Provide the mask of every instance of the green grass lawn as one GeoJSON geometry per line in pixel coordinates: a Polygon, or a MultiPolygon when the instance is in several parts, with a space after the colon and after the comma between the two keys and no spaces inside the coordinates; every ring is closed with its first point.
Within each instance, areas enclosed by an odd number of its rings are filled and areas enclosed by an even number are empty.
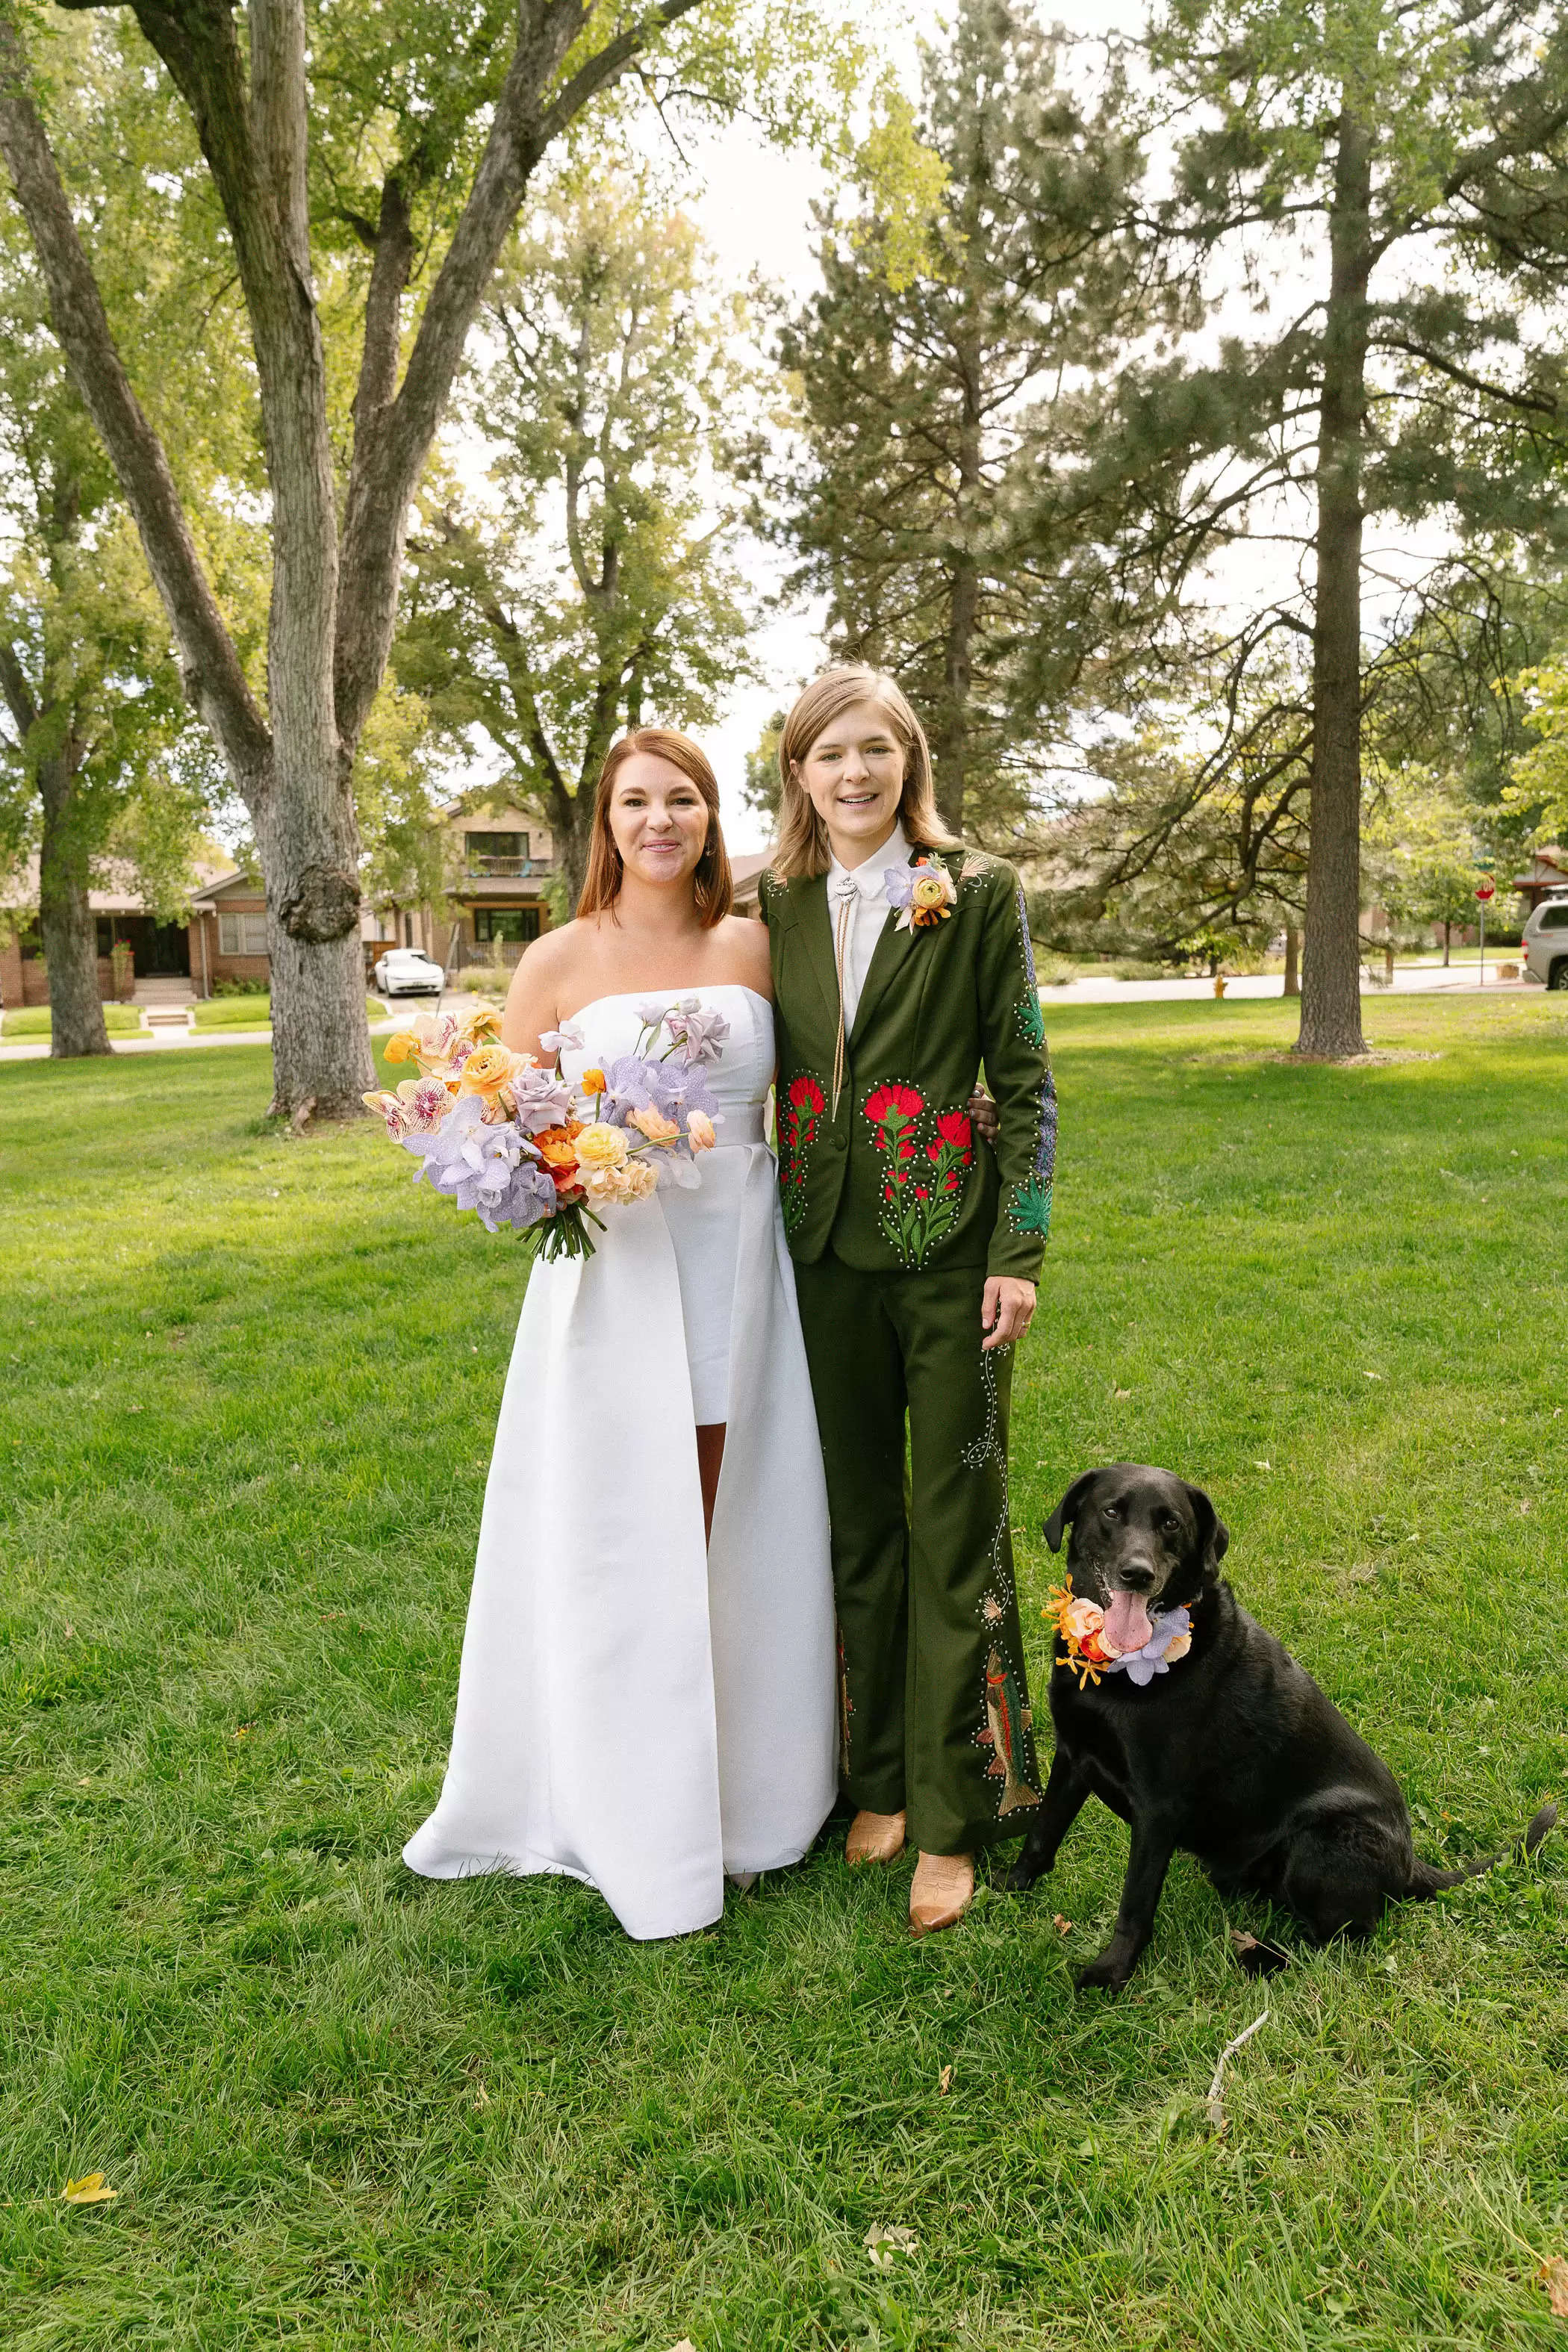
{"type": "MultiPolygon", "coordinates": [[[[1120,2001],[1074,1995],[1068,1971],[1104,1939],[1127,1850],[1121,1826],[1091,1808],[1034,1897],[985,1896],[960,1932],[910,1943],[907,1872],[847,1874],[832,1841],[690,1940],[632,1946],[592,1892],[561,1881],[421,1883],[397,1859],[439,1789],[489,1444],[523,1282],[520,1254],[420,1191],[373,1127],[287,1140],[265,1125],[266,1049],[234,1051],[0,1068],[0,1510],[5,1565],[0,2293],[5,2352],[376,2347],[376,2352],[574,2352],[584,2347],[768,2352],[1489,2347],[1562,2344],[1535,2263],[1568,2251],[1568,1839],[1258,1988],[1238,1973],[1218,1898],[1179,1859],[1142,1970],[1120,2001]],[[1270,2018],[1230,2067],[1223,2140],[1203,2116],[1215,2056],[1268,2000],[1270,2018]],[[119,2200],[88,2210],[59,2201],[66,2178],[102,2169],[119,2200]],[[873,2223],[910,2228],[919,2246],[875,2270],[863,2243],[873,2223]]],[[[1209,1486],[1233,1533],[1227,1572],[1402,1775],[1425,1853],[1447,1861],[1495,1849],[1566,1776],[1563,1234],[1568,1232],[1568,1001],[1379,1002],[1369,1024],[1407,1059],[1341,1071],[1279,1059],[1294,1009],[1267,1002],[1053,1011],[1063,1123],[1057,1234],[1017,1383],[1014,1505],[1031,1602],[1058,1574],[1037,1529],[1072,1475],[1104,1458],[1161,1461],[1209,1486]]]]}
{"type": "MultiPolygon", "coordinates": [[[[195,1026],[198,1031],[216,1029],[268,1029],[271,1021],[269,994],[216,997],[195,1003],[195,1026]]],[[[384,1018],[384,1007],[378,999],[367,998],[367,1016],[374,1021],[384,1018]]]]}
{"type": "MultiPolygon", "coordinates": [[[[0,1036],[9,1043],[48,1038],[51,1033],[51,1013],[48,1005],[7,1009],[0,1018],[0,1036]]],[[[137,1033],[141,1027],[141,1008],[135,1005],[107,1003],[103,1006],[106,1027],[110,1037],[137,1033]]]]}

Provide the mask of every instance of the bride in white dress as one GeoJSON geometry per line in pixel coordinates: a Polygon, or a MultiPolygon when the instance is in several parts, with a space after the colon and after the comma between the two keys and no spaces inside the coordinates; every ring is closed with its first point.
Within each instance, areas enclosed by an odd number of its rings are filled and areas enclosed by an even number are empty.
{"type": "Polygon", "coordinates": [[[593,1258],[535,1264],[528,1284],[487,1486],[448,1768],[438,1807],[404,1850],[410,1868],[437,1879],[489,1872],[567,1874],[598,1887],[629,1936],[648,1939],[700,1929],[721,1915],[725,1881],[797,1862],[810,1846],[835,1798],[834,1622],[826,1496],[816,1428],[763,1111],[775,1065],[766,932],[732,916],[713,773],[697,746],[663,730],[640,730],[614,748],[598,787],[591,861],[578,919],[528,949],[510,992],[502,1037],[576,1076],[635,1049],[646,1011],[695,1000],[721,1049],[703,1072],[723,1116],[695,1190],[668,1189],[608,1213],[593,1258]]]}

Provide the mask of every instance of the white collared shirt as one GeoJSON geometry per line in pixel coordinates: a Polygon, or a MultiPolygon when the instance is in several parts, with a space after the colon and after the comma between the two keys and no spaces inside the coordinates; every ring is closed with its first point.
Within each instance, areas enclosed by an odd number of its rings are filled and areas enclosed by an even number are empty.
{"type": "Polygon", "coordinates": [[[845,943],[842,971],[843,1015],[846,1031],[853,1025],[877,942],[891,914],[884,880],[888,868],[908,864],[911,848],[900,821],[889,838],[859,866],[848,870],[834,856],[826,878],[828,910],[837,953],[841,910],[847,898],[853,901],[845,943]]]}

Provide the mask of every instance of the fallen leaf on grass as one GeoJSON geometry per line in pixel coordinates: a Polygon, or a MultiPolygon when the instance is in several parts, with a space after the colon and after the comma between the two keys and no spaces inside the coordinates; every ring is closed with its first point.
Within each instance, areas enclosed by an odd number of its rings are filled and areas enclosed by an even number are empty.
{"type": "Polygon", "coordinates": [[[1118,1387],[1113,1390],[1113,1396],[1120,1400],[1126,1400],[1130,1398],[1132,1392],[1129,1390],[1118,1387]]]}
{"type": "Polygon", "coordinates": [[[483,2081],[479,2079],[474,2085],[474,2106],[479,2109],[487,2109],[491,2104],[489,2094],[483,2081]]]}
{"type": "Polygon", "coordinates": [[[1363,1371],[1363,1377],[1372,1381],[1383,1381],[1384,1376],[1378,1372],[1367,1370],[1363,1371]]]}
{"type": "Polygon", "coordinates": [[[696,2352],[696,2348],[689,2338],[684,2336],[671,2348],[671,2352],[696,2352]]]}
{"type": "Polygon", "coordinates": [[[943,2095],[947,2095],[951,2087],[953,2074],[953,2066],[950,2063],[943,2066],[939,2076],[939,2093],[943,2095]]]}
{"type": "Polygon", "coordinates": [[[1542,2262],[1535,2273],[1537,2281],[1546,2291],[1552,2310],[1556,2316],[1568,2317],[1568,2262],[1560,2256],[1552,2256],[1542,2262]]]}
{"type": "Polygon", "coordinates": [[[77,2205],[89,2205],[110,2201],[116,2198],[119,2192],[107,2185],[106,2177],[100,2170],[68,2181],[61,2193],[63,2200],[77,2205]]]}
{"type": "Polygon", "coordinates": [[[1059,1913],[1053,1916],[1053,1925],[1060,1936],[1065,1937],[1071,1930],[1073,1923],[1059,1913]]]}
{"type": "Polygon", "coordinates": [[[898,2254],[910,2255],[918,2249],[918,2236],[906,2226],[873,2224],[864,2241],[872,2266],[881,2269],[891,2269],[898,2254]]]}

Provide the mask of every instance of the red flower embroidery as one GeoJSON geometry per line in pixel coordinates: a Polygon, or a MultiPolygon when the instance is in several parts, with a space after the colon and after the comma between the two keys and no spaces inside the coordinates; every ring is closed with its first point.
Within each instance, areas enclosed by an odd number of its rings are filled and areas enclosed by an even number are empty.
{"type": "Polygon", "coordinates": [[[784,1197],[786,1225],[795,1230],[807,1209],[805,1195],[807,1157],[815,1142],[826,1108],[825,1090],[809,1072],[801,1072],[788,1084],[780,1119],[779,1181],[784,1197]]]}
{"type": "Polygon", "coordinates": [[[877,1088],[870,1095],[864,1108],[866,1118],[879,1131],[877,1148],[885,1150],[892,1136],[917,1118],[925,1107],[923,1097],[913,1089],[898,1084],[889,1084],[877,1088]]]}
{"type": "MultiPolygon", "coordinates": [[[[960,1110],[939,1114],[936,1124],[938,1135],[942,1141],[963,1154],[964,1164],[968,1164],[973,1153],[972,1126],[969,1117],[960,1110]]],[[[931,1150],[932,1158],[937,1156],[934,1145],[931,1150]]]]}

